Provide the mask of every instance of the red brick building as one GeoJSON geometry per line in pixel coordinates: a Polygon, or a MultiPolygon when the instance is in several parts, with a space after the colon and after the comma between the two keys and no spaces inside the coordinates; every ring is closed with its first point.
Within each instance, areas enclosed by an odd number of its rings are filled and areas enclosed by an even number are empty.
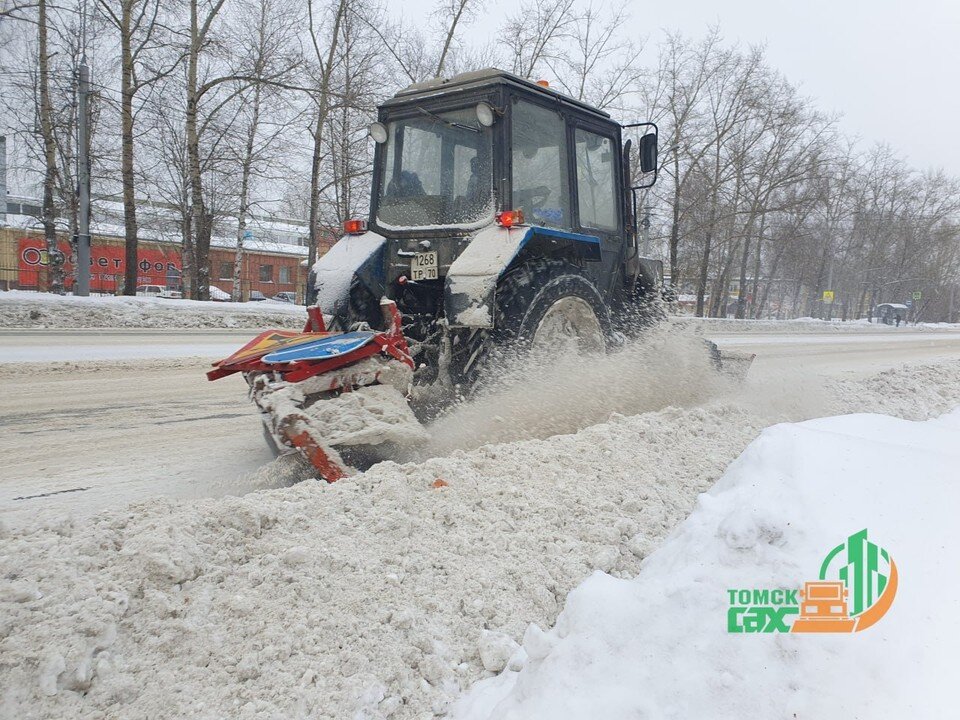
{"type": "MultiPolygon", "coordinates": [[[[243,299],[248,299],[251,291],[258,291],[268,298],[280,292],[295,292],[299,303],[303,301],[306,278],[306,255],[291,255],[274,252],[252,250],[243,254],[241,270],[241,287],[243,299]]],[[[232,291],[235,254],[234,249],[210,248],[210,284],[228,293],[232,291]]]]}
{"type": "MultiPolygon", "coordinates": [[[[244,252],[241,274],[242,299],[247,300],[253,290],[270,298],[280,292],[294,292],[301,302],[305,292],[307,247],[255,241],[244,252]]],[[[17,289],[38,290],[47,288],[47,253],[43,234],[39,230],[0,227],[0,289],[17,289]]],[[[142,239],[139,243],[139,262],[138,285],[150,284],[161,285],[174,290],[181,287],[182,257],[179,243],[142,239]]],[[[91,257],[91,293],[118,294],[122,291],[125,263],[123,237],[96,235],[92,238],[91,257]]],[[[235,249],[215,246],[210,249],[210,284],[229,294],[232,290],[235,249]]],[[[66,234],[60,236],[60,250],[69,259],[71,250],[66,234]]],[[[72,265],[68,259],[66,264],[68,290],[72,283],[72,265]]]]}

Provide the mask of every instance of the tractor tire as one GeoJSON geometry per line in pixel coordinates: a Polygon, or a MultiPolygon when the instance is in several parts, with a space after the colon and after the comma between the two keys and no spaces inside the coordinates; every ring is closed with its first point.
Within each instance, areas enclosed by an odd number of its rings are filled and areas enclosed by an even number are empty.
{"type": "Polygon", "coordinates": [[[501,279],[497,287],[493,330],[470,329],[458,330],[453,337],[451,372],[453,380],[467,393],[483,382],[484,377],[493,372],[506,355],[524,354],[536,347],[550,348],[557,339],[574,337],[582,351],[604,352],[609,342],[611,330],[610,314],[601,294],[589,279],[585,277],[577,266],[564,261],[539,259],[529,261],[508,271],[501,279]]]}

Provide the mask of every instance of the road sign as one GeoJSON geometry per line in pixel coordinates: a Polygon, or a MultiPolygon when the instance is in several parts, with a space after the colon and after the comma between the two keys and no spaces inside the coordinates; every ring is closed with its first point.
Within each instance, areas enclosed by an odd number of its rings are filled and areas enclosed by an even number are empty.
{"type": "Polygon", "coordinates": [[[912,293],[912,299],[915,301],[920,301],[922,297],[922,293],[920,291],[916,291],[912,293]]]}
{"type": "Polygon", "coordinates": [[[834,301],[834,291],[830,290],[823,290],[823,302],[826,304],[832,304],[834,301]]]}

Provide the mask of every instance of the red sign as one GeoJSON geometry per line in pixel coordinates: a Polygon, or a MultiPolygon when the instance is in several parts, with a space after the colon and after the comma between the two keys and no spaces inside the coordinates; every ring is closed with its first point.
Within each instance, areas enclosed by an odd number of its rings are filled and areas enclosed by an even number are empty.
{"type": "MultiPolygon", "coordinates": [[[[170,276],[171,284],[179,285],[181,271],[181,259],[177,247],[159,248],[154,246],[138,248],[138,285],[151,284],[166,286],[170,276]]],[[[115,292],[122,286],[125,269],[125,248],[121,245],[95,246],[91,246],[91,292],[115,292]]],[[[37,287],[46,280],[46,271],[49,261],[45,240],[41,238],[20,238],[18,242],[19,282],[20,287],[37,287]]],[[[68,288],[73,284],[73,263],[72,250],[68,242],[60,241],[59,247],[64,256],[65,283],[68,288]]]]}

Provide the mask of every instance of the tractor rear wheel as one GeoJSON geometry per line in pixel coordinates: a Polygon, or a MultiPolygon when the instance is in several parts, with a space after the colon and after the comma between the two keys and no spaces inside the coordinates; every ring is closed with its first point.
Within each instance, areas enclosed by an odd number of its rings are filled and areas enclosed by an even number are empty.
{"type": "Polygon", "coordinates": [[[451,372],[455,381],[469,391],[508,356],[560,349],[565,343],[574,343],[580,353],[604,352],[610,333],[610,316],[602,296],[590,280],[574,264],[556,260],[532,260],[508,271],[497,286],[493,330],[459,330],[453,337],[451,372]]]}

